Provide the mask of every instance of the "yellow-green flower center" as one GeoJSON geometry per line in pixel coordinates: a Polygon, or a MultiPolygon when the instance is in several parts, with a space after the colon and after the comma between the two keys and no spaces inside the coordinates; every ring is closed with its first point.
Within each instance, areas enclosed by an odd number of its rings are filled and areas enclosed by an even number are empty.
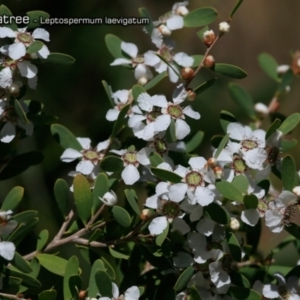
{"type": "Polygon", "coordinates": [[[174,218],[180,215],[180,209],[177,203],[169,201],[167,201],[163,206],[162,210],[163,214],[169,218],[173,219],[174,218]]]}
{"type": "Polygon", "coordinates": [[[181,118],[183,114],[182,112],[182,108],[180,106],[176,105],[169,105],[167,109],[168,114],[173,118],[176,119],[181,118]]]}
{"type": "Polygon", "coordinates": [[[14,60],[8,57],[6,57],[2,64],[5,67],[9,67],[11,69],[16,69],[17,65],[17,61],[14,60]]]}
{"type": "Polygon", "coordinates": [[[152,111],[148,113],[147,114],[147,119],[148,123],[150,123],[154,121],[155,121],[158,116],[162,115],[163,114],[159,111],[152,111]]]}
{"type": "Polygon", "coordinates": [[[160,49],[159,53],[166,61],[171,62],[173,61],[173,56],[171,52],[167,47],[162,47],[164,48],[160,49]]]}
{"type": "Polygon", "coordinates": [[[94,149],[92,148],[91,148],[87,150],[83,150],[82,152],[84,161],[85,160],[89,160],[93,162],[94,163],[99,163],[97,162],[101,160],[101,154],[94,149]]]}
{"type": "Polygon", "coordinates": [[[241,157],[237,156],[236,155],[233,161],[233,164],[232,164],[234,171],[238,174],[244,173],[247,169],[247,166],[245,162],[241,157]]]}
{"type": "Polygon", "coordinates": [[[30,35],[32,34],[26,33],[18,33],[17,38],[19,41],[25,44],[29,44],[28,45],[32,43],[34,40],[32,36],[30,35]]]}
{"type": "Polygon", "coordinates": [[[204,181],[202,176],[203,175],[196,171],[192,171],[188,173],[187,173],[185,177],[185,182],[189,185],[187,186],[193,187],[202,186],[204,185],[204,181]]]}
{"type": "Polygon", "coordinates": [[[280,154],[280,152],[279,148],[275,147],[274,147],[270,149],[268,154],[268,158],[267,159],[270,164],[273,165],[275,164],[280,154]]]}
{"type": "Polygon", "coordinates": [[[144,57],[139,55],[137,57],[132,59],[132,63],[135,64],[139,64],[144,63],[144,57]]]}
{"type": "Polygon", "coordinates": [[[132,151],[130,151],[128,152],[123,155],[123,159],[126,164],[131,164],[135,165],[138,164],[137,157],[137,156],[136,152],[132,151]]]}
{"type": "Polygon", "coordinates": [[[156,138],[154,142],[154,146],[156,150],[156,152],[161,153],[159,154],[163,154],[167,152],[168,150],[167,144],[164,140],[160,138],[156,138]]]}
{"type": "Polygon", "coordinates": [[[247,140],[244,140],[241,142],[242,148],[246,149],[244,150],[249,150],[254,149],[258,147],[258,143],[255,141],[249,139],[245,139],[247,140]]]}

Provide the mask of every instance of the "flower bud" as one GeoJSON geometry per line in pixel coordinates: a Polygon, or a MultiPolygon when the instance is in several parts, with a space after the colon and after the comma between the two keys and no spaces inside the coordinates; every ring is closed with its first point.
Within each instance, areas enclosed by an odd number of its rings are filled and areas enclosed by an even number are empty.
{"type": "Polygon", "coordinates": [[[291,67],[294,74],[295,75],[299,75],[300,73],[300,51],[296,51],[293,55],[292,67],[291,65],[291,67]]]}
{"type": "Polygon", "coordinates": [[[211,168],[213,168],[217,166],[217,159],[216,159],[212,157],[207,160],[207,165],[211,168]]]}
{"type": "Polygon", "coordinates": [[[141,77],[138,81],[138,85],[144,86],[142,85],[144,85],[148,82],[147,78],[143,77],[141,77]]]}
{"type": "Polygon", "coordinates": [[[184,67],[183,69],[182,67],[181,74],[183,79],[186,80],[191,80],[194,76],[194,70],[192,68],[188,67],[184,67]]]}
{"type": "Polygon", "coordinates": [[[212,55],[208,55],[205,59],[203,63],[205,67],[210,68],[214,66],[215,62],[214,57],[212,55]]]}
{"type": "Polygon", "coordinates": [[[114,191],[111,190],[110,192],[106,192],[103,197],[104,198],[99,197],[99,198],[105,205],[110,206],[114,206],[117,202],[117,196],[114,191]]]}
{"type": "Polygon", "coordinates": [[[152,215],[152,211],[149,209],[143,209],[140,215],[140,219],[144,221],[148,220],[152,215]]]}
{"type": "Polygon", "coordinates": [[[219,25],[219,29],[221,33],[225,33],[229,32],[230,28],[230,26],[228,22],[221,22],[219,25]]]}
{"type": "Polygon", "coordinates": [[[171,31],[168,27],[164,25],[160,25],[158,28],[159,32],[164,36],[169,36],[171,35],[171,31]]]}
{"type": "Polygon", "coordinates": [[[223,169],[219,166],[217,166],[213,168],[214,173],[217,179],[221,179],[221,178],[223,174],[223,169]]]}
{"type": "Polygon", "coordinates": [[[194,101],[196,97],[196,93],[191,89],[188,89],[187,91],[187,95],[186,100],[189,101],[194,101]]]}
{"type": "Polygon", "coordinates": [[[82,290],[81,290],[78,295],[79,296],[79,300],[85,300],[86,295],[86,291],[82,290]]]}
{"type": "Polygon", "coordinates": [[[206,46],[209,47],[212,45],[215,40],[215,38],[216,38],[213,30],[208,30],[204,32],[203,36],[203,40],[206,46]]]}
{"type": "Polygon", "coordinates": [[[20,88],[16,83],[12,83],[7,89],[9,93],[13,95],[14,96],[18,96],[20,92],[20,88]]]}
{"type": "Polygon", "coordinates": [[[281,75],[287,72],[290,68],[290,66],[288,65],[281,65],[277,67],[277,72],[280,76],[281,75]]]}
{"type": "Polygon", "coordinates": [[[297,196],[300,197],[300,186],[295,186],[293,189],[293,193],[297,196]]]}
{"type": "Polygon", "coordinates": [[[269,109],[265,104],[261,103],[256,103],[254,107],[255,111],[262,116],[267,116],[269,113],[269,109]]]}
{"type": "Polygon", "coordinates": [[[189,12],[189,10],[184,6],[178,6],[175,11],[175,14],[178,15],[184,16],[188,14],[189,12]]]}
{"type": "Polygon", "coordinates": [[[239,230],[240,226],[240,222],[235,218],[231,217],[230,226],[231,229],[235,231],[239,230]]]}

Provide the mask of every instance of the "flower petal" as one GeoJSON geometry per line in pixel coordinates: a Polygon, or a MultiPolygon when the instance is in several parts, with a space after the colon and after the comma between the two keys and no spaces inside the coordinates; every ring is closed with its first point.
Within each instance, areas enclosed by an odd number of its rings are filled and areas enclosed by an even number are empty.
{"type": "Polygon", "coordinates": [[[167,218],[164,216],[160,217],[158,217],[152,220],[148,228],[151,234],[153,235],[157,235],[161,234],[164,230],[165,229],[167,228],[168,224],[167,218]]]}
{"type": "Polygon", "coordinates": [[[189,134],[191,130],[190,131],[190,127],[184,120],[178,119],[177,119],[175,123],[175,132],[176,136],[179,140],[183,139],[189,134]]]}
{"type": "Polygon", "coordinates": [[[138,300],[140,296],[140,294],[139,290],[137,286],[133,286],[129,288],[125,291],[125,292],[124,296],[125,300],[138,300]]]}
{"type": "Polygon", "coordinates": [[[121,42],[121,49],[127,54],[131,57],[133,58],[137,57],[138,51],[138,49],[136,45],[132,43],[121,42]]]}
{"type": "Polygon", "coordinates": [[[1,256],[7,260],[12,260],[15,254],[15,245],[11,242],[3,241],[1,242],[0,243],[0,256],[1,256]]]}
{"type": "Polygon", "coordinates": [[[8,54],[12,59],[17,60],[24,56],[25,56],[26,52],[26,48],[24,44],[20,42],[18,42],[9,46],[8,50],[8,54]]]}
{"type": "Polygon", "coordinates": [[[74,149],[70,148],[67,148],[63,153],[60,158],[63,162],[67,162],[65,163],[71,162],[78,158],[81,158],[82,156],[82,154],[78,151],[74,149]]]}
{"type": "Polygon", "coordinates": [[[7,122],[3,127],[0,134],[0,138],[1,142],[6,143],[10,143],[14,138],[16,134],[15,126],[10,122],[7,122]]]}
{"type": "Polygon", "coordinates": [[[36,28],[32,33],[32,37],[35,39],[41,39],[49,42],[50,41],[50,37],[49,32],[42,28],[36,28]]]}
{"type": "Polygon", "coordinates": [[[93,170],[95,166],[94,165],[91,161],[87,160],[85,161],[81,161],[77,164],[76,169],[76,171],[81,173],[85,175],[90,175],[93,170]]]}
{"type": "Polygon", "coordinates": [[[200,119],[200,114],[192,109],[192,108],[190,105],[188,106],[183,109],[183,113],[191,118],[196,119],[198,119],[196,120],[200,119]]]}
{"type": "Polygon", "coordinates": [[[139,171],[138,173],[137,167],[134,167],[136,166],[129,164],[131,165],[127,165],[122,172],[121,176],[124,181],[126,185],[131,185],[135,183],[135,182],[139,180],[140,176],[139,171]]]}
{"type": "Polygon", "coordinates": [[[183,28],[184,24],[183,17],[176,15],[173,16],[166,21],[166,25],[170,30],[174,30],[183,28]]]}
{"type": "Polygon", "coordinates": [[[21,76],[29,78],[32,78],[36,76],[38,70],[36,66],[32,64],[28,61],[21,61],[20,63],[19,61],[17,65],[20,72],[21,76]]]}

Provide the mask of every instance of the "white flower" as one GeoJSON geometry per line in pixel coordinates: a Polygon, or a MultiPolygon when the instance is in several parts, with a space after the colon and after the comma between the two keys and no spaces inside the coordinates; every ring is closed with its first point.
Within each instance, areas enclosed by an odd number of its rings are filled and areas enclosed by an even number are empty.
{"type": "Polygon", "coordinates": [[[11,242],[5,241],[1,241],[0,244],[0,256],[1,256],[7,260],[12,260],[15,254],[15,249],[16,249],[15,245],[11,242]]]}
{"type": "Polygon", "coordinates": [[[268,107],[264,104],[259,102],[260,103],[256,103],[254,106],[255,111],[264,116],[267,116],[269,113],[270,112],[268,107]]]}
{"type": "Polygon", "coordinates": [[[277,73],[281,75],[287,72],[290,68],[290,66],[288,65],[279,65],[276,70],[277,70],[277,73]]]}
{"type": "Polygon", "coordinates": [[[125,149],[121,150],[111,150],[111,152],[122,156],[123,164],[125,168],[123,170],[121,174],[122,179],[124,180],[125,184],[130,185],[132,185],[137,182],[140,178],[140,174],[137,168],[138,168],[139,164],[145,165],[149,165],[151,163],[150,162],[147,156],[144,151],[132,151],[125,149]]]}
{"type": "Polygon", "coordinates": [[[174,4],[172,8],[172,12],[176,15],[179,15],[183,16],[187,15],[189,11],[186,7],[189,3],[188,1],[183,1],[185,2],[178,2],[174,4]]]}
{"type": "MultiPolygon", "coordinates": [[[[45,29],[39,28],[35,29],[31,34],[26,32],[26,28],[19,28],[18,31],[13,31],[12,29],[5,27],[0,27],[0,37],[2,38],[7,37],[11,38],[15,38],[14,43],[8,46],[5,46],[0,49],[3,54],[7,54],[11,59],[18,60],[26,55],[26,48],[30,46],[36,39],[41,39],[45,41],[49,41],[49,33],[45,29]]],[[[43,46],[37,53],[38,57],[46,59],[50,53],[47,46],[43,45],[43,46]]]]}
{"type": "Polygon", "coordinates": [[[7,235],[11,233],[17,226],[18,225],[17,221],[13,220],[11,220],[11,214],[14,213],[10,210],[8,211],[0,211],[0,235],[7,235]]]}
{"type": "Polygon", "coordinates": [[[266,226],[269,227],[272,232],[281,232],[284,226],[289,226],[291,222],[293,215],[297,209],[298,197],[293,193],[289,191],[283,191],[278,198],[273,201],[269,202],[269,208],[265,214],[266,226]]]}
{"type": "Polygon", "coordinates": [[[106,149],[109,145],[110,141],[109,139],[105,141],[101,142],[94,148],[91,147],[91,140],[88,138],[77,138],[77,139],[83,149],[79,151],[71,148],[67,148],[60,157],[63,162],[71,162],[78,158],[82,160],[76,165],[76,171],[81,173],[85,175],[88,175],[92,173],[94,169],[97,165],[103,158],[103,154],[101,152],[106,149]]]}
{"type": "Polygon", "coordinates": [[[120,299],[129,300],[138,300],[140,296],[140,294],[139,290],[137,286],[133,286],[129,288],[125,291],[124,296],[119,294],[119,290],[118,286],[114,283],[112,281],[112,293],[113,297],[112,298],[106,297],[100,297],[99,300],[116,300],[120,299]]]}
{"type": "Polygon", "coordinates": [[[119,65],[125,65],[130,64],[136,69],[134,70],[135,78],[138,80],[142,78],[151,79],[153,76],[149,68],[146,66],[145,61],[143,56],[139,55],[138,54],[138,49],[136,45],[132,43],[127,43],[122,41],[121,43],[121,47],[122,51],[123,51],[131,57],[131,59],[119,58],[115,59],[111,64],[112,66],[119,65]]]}
{"type": "Polygon", "coordinates": [[[229,32],[230,28],[230,27],[229,23],[225,22],[221,22],[219,25],[219,28],[220,32],[224,33],[229,32]]]}
{"type": "Polygon", "coordinates": [[[98,198],[106,205],[109,206],[114,206],[117,202],[117,196],[115,192],[111,190],[110,192],[106,192],[101,199],[101,197],[98,198]]]}

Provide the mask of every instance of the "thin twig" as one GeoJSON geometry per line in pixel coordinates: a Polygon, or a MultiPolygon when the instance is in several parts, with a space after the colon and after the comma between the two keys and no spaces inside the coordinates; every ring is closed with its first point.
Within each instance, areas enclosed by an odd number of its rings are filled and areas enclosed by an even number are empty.
{"type": "Polygon", "coordinates": [[[15,295],[3,293],[0,293],[0,296],[7,297],[5,298],[16,300],[27,300],[25,298],[21,298],[15,295]]]}

